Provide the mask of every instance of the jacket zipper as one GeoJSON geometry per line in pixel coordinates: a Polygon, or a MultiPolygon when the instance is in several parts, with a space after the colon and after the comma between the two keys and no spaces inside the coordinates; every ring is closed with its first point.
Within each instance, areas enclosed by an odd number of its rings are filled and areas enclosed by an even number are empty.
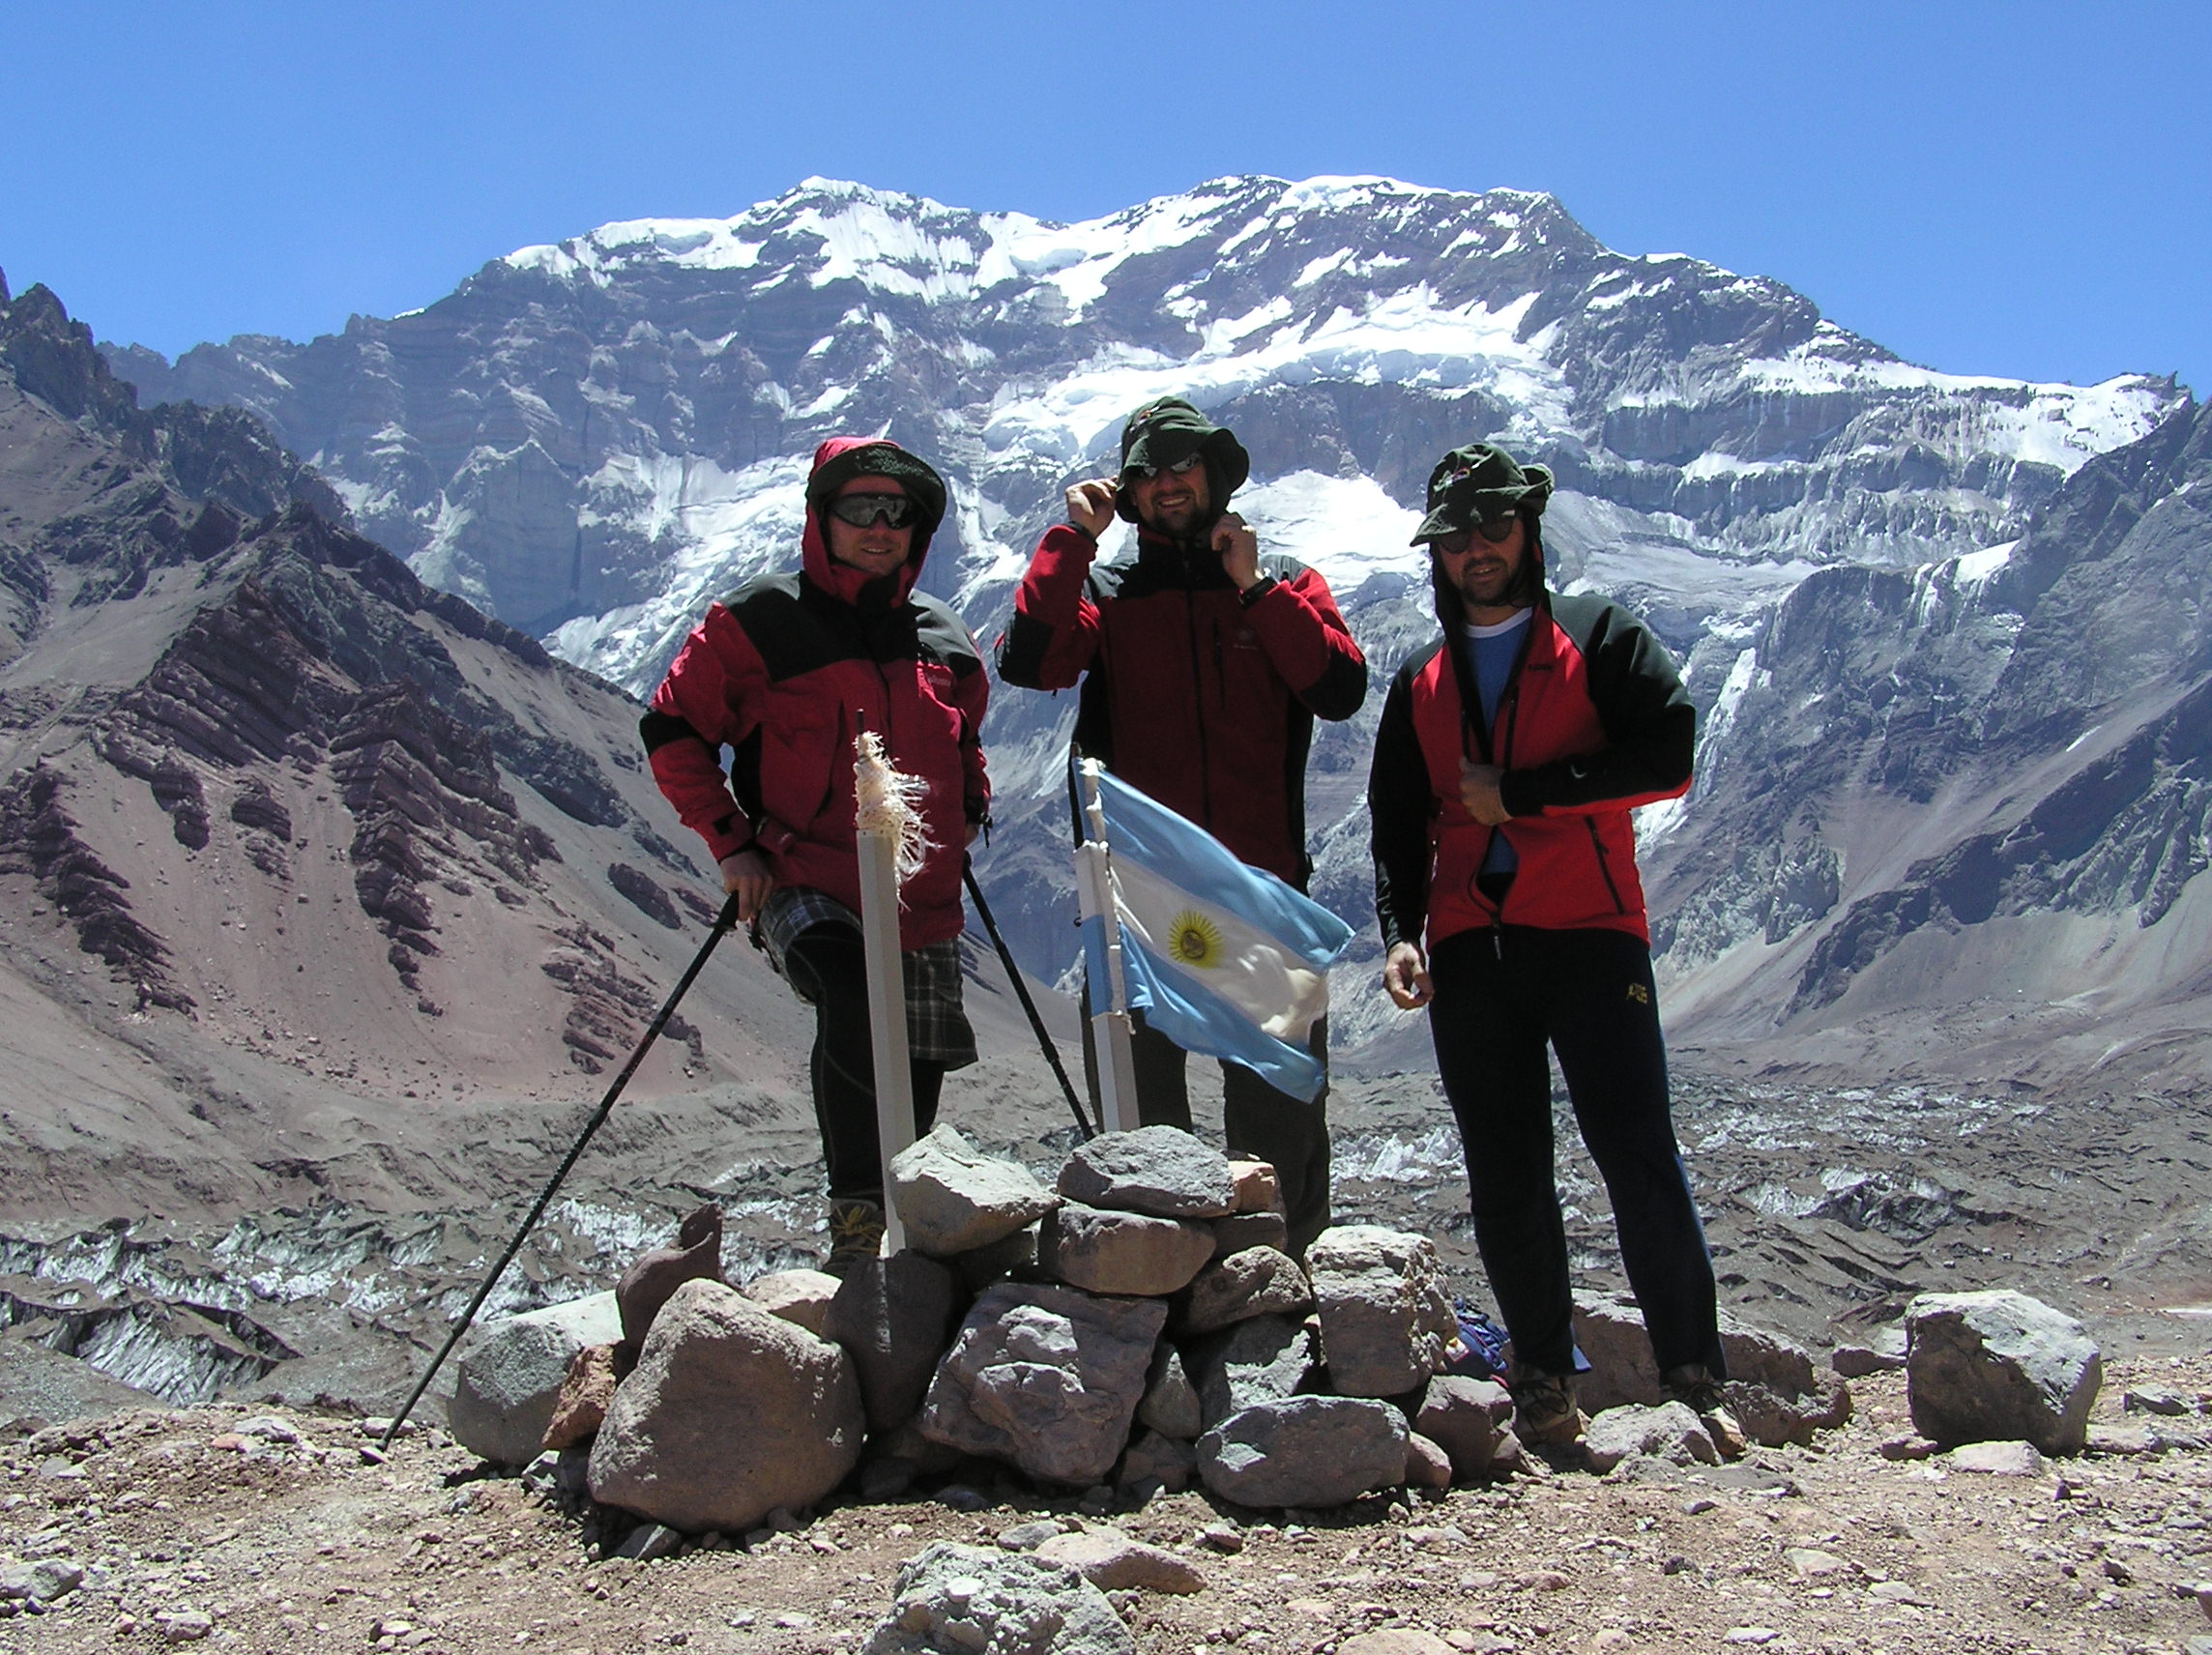
{"type": "Polygon", "coordinates": [[[1618,914],[1625,914],[1625,907],[1610,869],[1609,857],[1594,818],[1586,815],[1583,819],[1590,838],[1602,877],[1618,914]]]}
{"type": "Polygon", "coordinates": [[[1193,680],[1192,712],[1199,762],[1200,795],[1204,826],[1210,831],[1213,826],[1210,802],[1210,769],[1203,709],[1203,674],[1194,586],[1186,566],[1184,572],[1184,595],[1186,618],[1186,636],[1188,640],[1193,680]]]}

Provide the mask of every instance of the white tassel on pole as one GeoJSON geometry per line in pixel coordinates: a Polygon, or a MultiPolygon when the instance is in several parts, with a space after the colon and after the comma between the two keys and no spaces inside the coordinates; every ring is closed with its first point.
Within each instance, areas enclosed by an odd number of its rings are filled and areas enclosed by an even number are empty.
{"type": "Polygon", "coordinates": [[[1078,883],[1084,919],[1098,915],[1103,922],[1107,974],[1108,1006],[1091,1014],[1094,1048],[1098,1054],[1103,1127],[1108,1132],[1133,1131],[1141,1124],[1131,1045],[1133,1027],[1127,1005],[1118,908],[1115,897],[1098,779],[1101,767],[1096,760],[1085,760],[1080,768],[1085,783],[1085,812],[1090,830],[1078,851],[1078,883]]]}
{"type": "Polygon", "coordinates": [[[900,885],[919,869],[930,846],[919,808],[927,793],[927,782],[893,769],[875,732],[861,731],[856,744],[856,821],[861,893],[860,920],[863,939],[886,1221],[884,1251],[888,1256],[904,1248],[904,1234],[891,1190],[889,1160],[913,1142],[914,1114],[902,958],[899,944],[900,885]]]}

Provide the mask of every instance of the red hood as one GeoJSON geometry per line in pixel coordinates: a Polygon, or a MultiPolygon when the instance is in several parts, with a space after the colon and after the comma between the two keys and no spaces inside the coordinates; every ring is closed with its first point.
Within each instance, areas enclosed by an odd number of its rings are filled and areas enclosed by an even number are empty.
{"type": "Polygon", "coordinates": [[[884,474],[896,478],[921,508],[906,563],[891,578],[894,585],[888,603],[903,603],[918,580],[933,534],[944,512],[944,485],[927,464],[888,440],[844,436],[825,440],[814,453],[808,480],[808,501],[802,541],[802,567],[809,581],[844,601],[857,605],[871,578],[859,569],[831,561],[817,486],[841,487],[848,477],[869,475],[877,469],[865,459],[843,458],[862,450],[880,450],[885,460],[884,474]],[[929,498],[930,484],[935,483],[935,499],[929,498]]]}

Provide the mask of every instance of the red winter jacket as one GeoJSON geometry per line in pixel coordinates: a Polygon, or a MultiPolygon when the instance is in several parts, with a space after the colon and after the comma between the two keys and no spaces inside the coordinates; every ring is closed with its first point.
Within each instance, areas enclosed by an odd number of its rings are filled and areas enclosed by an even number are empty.
{"type": "MultiPolygon", "coordinates": [[[[819,511],[809,507],[800,572],[762,577],[711,608],[679,653],[641,725],[655,778],[684,824],[700,833],[716,861],[751,845],[766,854],[776,884],[817,887],[858,911],[859,902],[854,787],[855,738],[861,727],[879,732],[895,768],[927,783],[922,811],[931,848],[920,870],[902,886],[901,946],[912,948],[957,935],[962,930],[961,873],[968,826],[987,818],[989,791],[978,735],[989,689],[978,650],[957,616],[936,599],[913,595],[936,521],[926,510],[904,567],[877,582],[830,559],[819,511]],[[724,744],[736,754],[726,780],[717,760],[724,744]]],[[[870,456],[894,445],[839,437],[817,450],[810,483],[868,474],[870,456]]]]}
{"type": "Polygon", "coordinates": [[[1189,548],[1140,528],[1136,557],[1093,568],[1097,544],[1077,526],[1060,525],[1045,533],[1016,595],[1014,620],[998,652],[1001,678],[1017,686],[1057,691],[1083,681],[1074,742],[1122,779],[1212,832],[1237,857],[1304,889],[1309,874],[1304,824],[1304,770],[1314,718],[1348,719],[1365,699],[1366,664],[1321,574],[1285,555],[1265,554],[1260,584],[1240,595],[1209,547],[1189,548]]]}
{"type": "Polygon", "coordinates": [[[1393,681],[1379,728],[1369,785],[1379,917],[1384,944],[1420,941],[1425,920],[1428,945],[1466,929],[1501,923],[1551,929],[1612,928],[1649,940],[1629,809],[1687,792],[1694,753],[1695,711],[1669,656],[1647,628],[1618,606],[1595,595],[1546,597],[1530,618],[1524,653],[1499,699],[1494,726],[1485,732],[1456,629],[1408,661],[1393,681]],[[1496,830],[1475,821],[1461,801],[1462,761],[1496,764],[1505,771],[1499,790],[1511,819],[1496,830]],[[1494,831],[1505,833],[1520,863],[1500,908],[1475,883],[1494,831]]]}

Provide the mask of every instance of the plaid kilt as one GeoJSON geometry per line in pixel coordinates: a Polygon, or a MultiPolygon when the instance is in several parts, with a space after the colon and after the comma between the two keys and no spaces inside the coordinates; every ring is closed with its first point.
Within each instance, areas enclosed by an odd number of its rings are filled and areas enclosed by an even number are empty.
{"type": "MultiPolygon", "coordinates": [[[[901,952],[910,1057],[943,1063],[952,1069],[977,1061],[975,1034],[964,1011],[958,938],[952,938],[901,952]]],[[[821,890],[805,886],[781,886],[771,892],[756,922],[754,933],[776,971],[790,980],[783,965],[787,951],[801,934],[817,925],[839,925],[859,933],[859,917],[850,908],[821,890]]]]}

